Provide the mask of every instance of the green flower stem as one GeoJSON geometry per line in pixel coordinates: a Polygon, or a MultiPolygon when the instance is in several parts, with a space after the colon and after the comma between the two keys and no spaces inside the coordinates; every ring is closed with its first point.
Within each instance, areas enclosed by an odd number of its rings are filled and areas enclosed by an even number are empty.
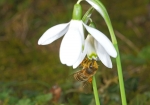
{"type": "Polygon", "coordinates": [[[118,46],[117,44],[114,44],[115,49],[116,48],[118,55],[116,59],[117,65],[118,74],[119,80],[120,89],[122,102],[122,105],[127,105],[126,98],[125,90],[124,87],[124,83],[123,76],[121,63],[120,58],[118,46]]]}
{"type": "Polygon", "coordinates": [[[124,83],[122,69],[120,57],[120,55],[119,51],[116,37],[114,33],[110,19],[108,15],[109,14],[105,14],[107,15],[105,19],[107,25],[110,33],[113,44],[116,49],[117,53],[116,63],[117,63],[118,76],[119,80],[120,90],[122,102],[122,105],[127,105],[126,96],[125,92],[124,83]]]}
{"type": "Polygon", "coordinates": [[[106,14],[105,19],[107,25],[111,36],[111,38],[115,48],[116,48],[117,52],[117,56],[116,60],[118,73],[119,82],[120,88],[121,97],[122,101],[122,105],[127,105],[126,98],[125,90],[124,86],[124,82],[123,77],[122,68],[121,64],[120,55],[119,51],[116,37],[114,33],[110,19],[108,15],[109,14],[106,14]]]}
{"type": "Polygon", "coordinates": [[[99,7],[101,10],[103,14],[101,14],[103,17],[108,27],[111,37],[113,43],[115,48],[116,48],[117,52],[117,54],[118,54],[116,59],[118,74],[120,88],[121,97],[122,101],[122,105],[127,105],[126,98],[125,90],[124,85],[123,75],[122,70],[120,56],[118,46],[117,41],[113,28],[108,14],[106,9],[100,1],[101,0],[92,0],[94,4],[95,2],[99,7]]]}
{"type": "MultiPolygon", "coordinates": [[[[125,90],[124,85],[123,75],[122,70],[120,56],[118,46],[117,41],[112,25],[108,14],[107,11],[103,5],[99,0],[95,0],[97,2],[95,2],[101,9],[104,14],[103,17],[108,27],[111,37],[113,43],[115,48],[116,48],[117,52],[117,54],[118,54],[116,59],[118,74],[119,82],[121,97],[122,101],[122,105],[127,105],[126,98],[125,90]]],[[[100,105],[98,97],[98,93],[97,91],[95,78],[93,75],[93,87],[96,103],[96,105],[100,105]]],[[[84,23],[85,22],[86,23],[93,11],[93,10],[92,6],[85,14],[82,19],[84,23]]],[[[93,0],[91,0],[93,1],[95,1],[93,0]]]]}
{"type": "Polygon", "coordinates": [[[93,76],[93,78],[92,82],[94,94],[95,100],[96,105],[100,105],[99,97],[98,94],[96,82],[95,76],[93,76]]]}

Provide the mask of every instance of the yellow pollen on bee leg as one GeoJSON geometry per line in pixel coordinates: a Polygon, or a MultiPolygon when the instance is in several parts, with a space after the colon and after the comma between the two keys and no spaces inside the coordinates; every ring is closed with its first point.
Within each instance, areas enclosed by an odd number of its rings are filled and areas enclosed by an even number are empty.
{"type": "Polygon", "coordinates": [[[91,76],[88,80],[89,83],[92,83],[92,78],[91,76]]]}
{"type": "Polygon", "coordinates": [[[94,68],[98,69],[98,65],[96,61],[94,61],[93,66],[94,68]]]}

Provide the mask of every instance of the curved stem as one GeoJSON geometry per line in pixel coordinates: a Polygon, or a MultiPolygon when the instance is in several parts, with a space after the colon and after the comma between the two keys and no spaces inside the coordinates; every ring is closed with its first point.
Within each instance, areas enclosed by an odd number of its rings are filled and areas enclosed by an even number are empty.
{"type": "Polygon", "coordinates": [[[124,83],[122,69],[121,63],[119,50],[118,47],[117,41],[113,28],[108,14],[104,6],[102,5],[105,11],[105,15],[104,19],[108,27],[111,37],[113,43],[115,48],[116,48],[117,54],[118,54],[116,59],[118,74],[119,82],[121,97],[122,101],[122,105],[127,105],[126,96],[125,92],[124,83]]]}
{"type": "MultiPolygon", "coordinates": [[[[108,14],[107,11],[103,5],[100,1],[101,0],[91,0],[98,5],[100,7],[104,14],[103,17],[108,27],[111,37],[113,43],[115,48],[116,48],[117,52],[118,55],[116,59],[118,74],[119,82],[121,97],[122,101],[122,105],[127,105],[126,96],[125,92],[124,83],[122,69],[121,63],[119,50],[118,47],[117,41],[112,25],[108,14]],[[97,2],[94,2],[95,1],[97,2]]],[[[99,101],[98,96],[96,85],[95,77],[93,75],[93,87],[96,103],[96,105],[100,105],[99,101]]],[[[86,14],[84,18],[82,19],[84,23],[85,22],[86,23],[89,18],[92,13],[93,9],[91,8],[86,14]],[[89,14],[89,17],[88,16],[89,14]]]]}
{"type": "Polygon", "coordinates": [[[116,37],[112,26],[111,21],[108,14],[106,9],[100,1],[101,0],[92,0],[93,2],[94,3],[99,7],[103,14],[102,15],[100,11],[99,13],[101,14],[105,21],[108,27],[111,37],[113,43],[115,48],[116,48],[118,56],[117,56],[116,60],[118,73],[119,81],[120,90],[122,102],[122,105],[127,105],[126,96],[125,92],[124,83],[122,69],[120,57],[118,46],[116,37]]]}
{"type": "Polygon", "coordinates": [[[96,105],[100,105],[99,97],[98,94],[96,82],[95,76],[93,76],[92,84],[94,93],[95,101],[96,105]]]}
{"type": "Polygon", "coordinates": [[[121,97],[122,101],[122,105],[127,105],[126,97],[124,85],[123,75],[121,63],[120,55],[118,47],[117,41],[113,28],[109,17],[107,13],[107,15],[105,19],[107,25],[110,33],[113,44],[117,52],[117,56],[116,60],[118,73],[119,82],[121,97]]]}
{"type": "Polygon", "coordinates": [[[115,49],[116,48],[118,55],[116,59],[117,65],[118,74],[120,89],[121,97],[122,101],[122,105],[127,105],[126,96],[125,92],[124,83],[123,76],[121,63],[119,51],[118,46],[117,44],[114,44],[115,49]]]}

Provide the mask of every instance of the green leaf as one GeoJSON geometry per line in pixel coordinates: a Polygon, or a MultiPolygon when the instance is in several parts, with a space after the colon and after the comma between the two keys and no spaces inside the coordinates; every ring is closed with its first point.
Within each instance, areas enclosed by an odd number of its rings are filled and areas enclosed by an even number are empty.
{"type": "Polygon", "coordinates": [[[145,104],[147,100],[147,97],[146,96],[142,94],[138,94],[136,97],[131,100],[129,105],[147,105],[145,104]]]}
{"type": "Polygon", "coordinates": [[[35,98],[36,103],[40,104],[50,101],[52,98],[52,94],[51,93],[47,93],[49,94],[40,95],[35,98]]]}
{"type": "Polygon", "coordinates": [[[3,99],[9,98],[10,94],[12,91],[12,90],[5,89],[7,90],[3,90],[0,94],[0,100],[5,100],[3,99]]]}
{"type": "Polygon", "coordinates": [[[80,102],[81,100],[82,105],[89,105],[94,97],[93,94],[82,94],[79,96],[80,102]]]}
{"type": "Polygon", "coordinates": [[[32,104],[31,104],[31,100],[27,98],[28,99],[23,99],[19,100],[17,104],[15,105],[34,105],[32,104]]]}

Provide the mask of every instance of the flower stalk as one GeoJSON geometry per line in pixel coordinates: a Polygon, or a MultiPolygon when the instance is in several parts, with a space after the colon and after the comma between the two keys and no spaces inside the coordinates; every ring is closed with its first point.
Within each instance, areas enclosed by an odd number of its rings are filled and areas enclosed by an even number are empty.
{"type": "Polygon", "coordinates": [[[121,97],[122,101],[122,105],[127,105],[126,98],[125,90],[124,85],[123,75],[122,70],[121,62],[120,57],[118,46],[117,44],[114,44],[115,49],[116,48],[118,55],[116,59],[117,65],[118,74],[120,89],[121,97]]]}
{"type": "Polygon", "coordinates": [[[117,67],[119,82],[120,90],[122,102],[122,105],[127,105],[126,98],[125,90],[124,85],[123,75],[121,63],[119,50],[118,47],[117,40],[113,30],[111,22],[109,16],[107,16],[107,18],[105,20],[109,30],[111,36],[112,42],[117,51],[117,58],[116,59],[117,67]]]}
{"type": "Polygon", "coordinates": [[[96,81],[95,76],[94,74],[92,81],[92,84],[94,93],[95,101],[96,105],[100,105],[99,95],[98,94],[96,81]]]}
{"type": "Polygon", "coordinates": [[[117,56],[116,60],[118,73],[119,82],[121,97],[122,101],[122,105],[127,105],[126,96],[125,92],[124,83],[122,69],[120,57],[118,46],[117,41],[113,28],[108,14],[105,8],[101,2],[99,1],[101,0],[95,0],[96,3],[97,1],[97,3],[103,12],[104,13],[103,17],[108,27],[111,37],[113,44],[117,51],[117,56]]]}
{"type": "Polygon", "coordinates": [[[118,46],[117,41],[113,28],[109,17],[107,13],[107,15],[105,19],[107,25],[111,36],[112,42],[117,52],[116,65],[117,63],[117,69],[119,81],[120,93],[121,93],[122,105],[127,105],[126,97],[124,85],[123,75],[121,63],[120,55],[118,46]]]}
{"type": "Polygon", "coordinates": [[[116,65],[117,63],[117,69],[119,81],[120,92],[121,94],[122,105],[127,105],[126,97],[124,85],[123,75],[121,63],[120,55],[119,51],[116,37],[114,32],[112,26],[109,16],[108,15],[107,19],[105,19],[107,25],[111,36],[112,42],[117,52],[116,65]]]}
{"type": "MultiPolygon", "coordinates": [[[[122,69],[120,57],[118,46],[117,41],[112,25],[108,14],[106,9],[100,1],[101,0],[86,0],[93,8],[99,12],[104,19],[107,25],[111,36],[112,42],[114,46],[117,51],[117,56],[116,60],[118,73],[119,82],[120,90],[121,95],[122,105],[127,105],[126,96],[125,92],[124,83],[122,69]]],[[[89,14],[92,14],[92,12],[89,12],[89,14]]],[[[95,82],[94,80],[93,83],[95,82]]]]}

